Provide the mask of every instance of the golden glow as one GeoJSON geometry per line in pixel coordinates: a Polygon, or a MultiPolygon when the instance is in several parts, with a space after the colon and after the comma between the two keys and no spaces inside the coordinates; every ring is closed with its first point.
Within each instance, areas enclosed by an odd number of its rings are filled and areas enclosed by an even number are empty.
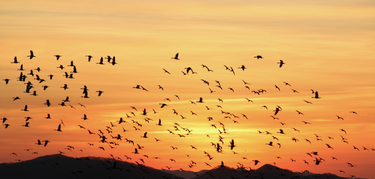
{"type": "Polygon", "coordinates": [[[295,171],[328,172],[340,175],[375,178],[370,169],[375,168],[374,136],[375,102],[374,38],[375,4],[370,1],[274,1],[179,1],[151,2],[82,0],[81,1],[5,1],[0,8],[0,43],[1,47],[0,74],[1,79],[10,78],[10,83],[0,82],[0,117],[7,117],[10,127],[0,126],[0,162],[13,162],[17,159],[25,160],[37,157],[24,149],[30,148],[42,155],[54,154],[61,151],[70,156],[94,156],[107,157],[111,154],[126,160],[125,154],[133,159],[128,162],[138,161],[140,157],[150,167],[193,170],[210,169],[203,162],[216,166],[223,160],[227,166],[235,167],[239,162],[254,169],[253,159],[261,160],[261,164],[269,163],[295,171]],[[24,93],[26,85],[18,80],[20,63],[24,65],[26,75],[31,70],[47,81],[40,83],[28,74],[26,81],[31,81],[38,96],[24,93]],[[317,166],[306,152],[318,151],[325,162],[317,166]],[[108,55],[115,56],[117,64],[98,65],[99,59],[108,55]],[[71,73],[70,61],[74,61],[78,71],[71,80],[64,78],[64,72],[71,73]],[[98,130],[102,131],[110,141],[120,145],[99,143],[98,130]],[[81,98],[83,85],[88,85],[90,98],[81,98]],[[47,147],[36,146],[37,139],[52,141],[47,147]],[[182,75],[186,67],[191,67],[197,74],[182,75]],[[145,146],[138,155],[132,153],[137,145],[145,146]],[[318,91],[322,99],[314,99],[310,89],[318,91]],[[282,111],[272,118],[276,105],[282,106],[282,111]],[[219,154],[211,143],[223,146],[223,152],[219,154]],[[58,104],[68,96],[70,100],[64,108],[58,104]],[[36,56],[33,60],[28,59],[29,50],[33,50],[36,56]],[[139,84],[144,86],[149,92],[132,88],[139,84]],[[228,144],[234,138],[236,147],[231,151],[228,144]],[[27,116],[33,117],[29,121],[29,128],[23,127],[27,116]],[[64,125],[61,132],[54,131],[63,120],[64,125]],[[64,148],[70,144],[77,149],[70,152],[64,148]],[[235,75],[225,69],[224,65],[234,68],[235,75]],[[262,89],[268,91],[258,95],[251,92],[262,89]],[[285,65],[279,69],[277,62],[284,59],[285,65]],[[187,166],[192,160],[198,163],[193,168],[187,166]],[[118,134],[123,137],[122,141],[111,138],[118,134]],[[48,98],[52,103],[50,107],[43,105],[48,98]],[[201,64],[207,65],[214,72],[208,72],[201,64]],[[17,55],[19,64],[10,64],[17,55]],[[88,63],[86,55],[93,55],[92,61],[88,63]],[[30,112],[20,111],[27,104],[30,112]],[[220,81],[223,90],[219,89],[215,80],[220,81]],[[96,90],[104,91],[101,97],[97,96],[96,90]],[[135,141],[135,145],[126,142],[125,138],[135,141]],[[262,55],[265,59],[255,59],[254,55],[262,55]],[[246,89],[243,80],[249,83],[250,90],[246,89]],[[51,87],[44,91],[41,86],[46,84],[51,87]],[[342,142],[341,136],[346,137],[349,144],[342,142]],[[180,60],[171,59],[178,52],[180,60]],[[347,166],[346,161],[355,164],[353,168],[347,166]],[[161,109],[159,103],[165,103],[169,105],[161,109]],[[55,74],[53,80],[48,79],[48,74],[55,74]],[[127,122],[118,125],[120,117],[127,122]],[[60,88],[68,83],[68,91],[60,88]],[[204,151],[214,157],[210,161],[204,151]],[[53,55],[62,55],[58,62],[53,55]],[[201,96],[205,103],[196,103],[201,96]],[[57,69],[59,65],[66,66],[64,70],[57,69]],[[143,109],[147,110],[147,115],[141,115],[143,109]],[[276,133],[282,128],[286,134],[276,133]],[[146,131],[149,138],[141,138],[146,131]],[[201,79],[208,80],[209,85],[203,83],[201,79]],[[273,140],[274,146],[265,145],[273,140]],[[15,151],[19,156],[8,155],[15,151]],[[238,69],[243,64],[248,69],[238,69]],[[35,72],[37,67],[41,68],[42,72],[35,72]],[[22,99],[12,101],[17,95],[22,99]],[[51,119],[46,119],[47,113],[51,114],[51,119]],[[305,165],[303,160],[307,160],[311,165],[305,165]],[[162,126],[155,125],[162,119],[162,126]],[[219,134],[223,139],[224,145],[219,140],[219,134]],[[86,113],[88,120],[81,119],[86,113]],[[226,134],[220,123],[225,125],[226,134]],[[326,144],[332,145],[333,149],[329,149],[326,144]],[[165,73],[163,69],[169,70],[170,74],[165,73]],[[304,114],[299,116],[296,109],[304,114]],[[344,169],[345,175],[338,172],[344,169]],[[179,148],[174,151],[171,146],[179,148]],[[354,110],[358,115],[349,112],[354,110]],[[165,90],[159,89],[160,84],[165,90]],[[293,137],[300,141],[294,142],[293,137]]]}

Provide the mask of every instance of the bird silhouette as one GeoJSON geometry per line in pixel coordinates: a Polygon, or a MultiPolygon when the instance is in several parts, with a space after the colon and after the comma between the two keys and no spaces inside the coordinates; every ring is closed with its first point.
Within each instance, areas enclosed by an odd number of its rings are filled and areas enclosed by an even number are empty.
{"type": "Polygon", "coordinates": [[[201,103],[203,103],[203,99],[204,98],[200,97],[198,102],[197,100],[196,102],[201,103]]]}
{"type": "Polygon", "coordinates": [[[253,58],[262,59],[264,58],[260,55],[256,55],[257,56],[253,56],[255,57],[253,58]]]}
{"type": "Polygon", "coordinates": [[[283,130],[281,129],[278,130],[280,131],[276,133],[285,134],[283,130]]]}
{"type": "Polygon", "coordinates": [[[254,161],[254,165],[256,165],[261,162],[258,160],[251,160],[254,161]]]}
{"type": "Polygon", "coordinates": [[[104,91],[99,90],[95,92],[98,92],[98,96],[101,96],[103,92],[104,91]]]}
{"type": "Polygon", "coordinates": [[[168,74],[170,74],[169,70],[168,72],[165,68],[163,68],[164,72],[168,74]]]}
{"type": "Polygon", "coordinates": [[[138,149],[136,147],[134,152],[131,153],[138,154],[139,154],[138,149]]]}
{"type": "Polygon", "coordinates": [[[15,55],[13,62],[10,63],[19,63],[16,56],[15,55]]]}
{"type": "Polygon", "coordinates": [[[334,149],[328,144],[326,144],[327,147],[331,149],[334,149]]]}
{"type": "Polygon", "coordinates": [[[285,63],[284,64],[283,60],[281,60],[277,63],[279,64],[279,68],[281,68],[285,63]]]}
{"type": "Polygon", "coordinates": [[[26,122],[25,125],[21,125],[24,127],[29,127],[29,122],[26,122]]]}
{"type": "Polygon", "coordinates": [[[87,115],[85,113],[83,118],[80,119],[87,120],[88,120],[87,115]]]}
{"type": "Polygon", "coordinates": [[[161,119],[159,119],[158,122],[157,126],[158,124],[158,126],[162,126],[161,121],[161,119]]]}
{"type": "MultiPolygon", "coordinates": [[[[23,64],[21,64],[19,69],[16,70],[24,71],[23,64]]],[[[18,63],[18,62],[17,61],[17,63],[18,63]]]]}
{"type": "Polygon", "coordinates": [[[56,60],[60,60],[58,59],[62,56],[60,55],[54,55],[56,58],[56,60]]]}
{"type": "Polygon", "coordinates": [[[24,111],[28,111],[28,106],[26,104],[25,107],[22,109],[20,110],[24,111]]]}
{"type": "Polygon", "coordinates": [[[63,84],[65,85],[60,88],[63,88],[64,90],[69,89],[67,85],[68,84],[63,84]]]}
{"type": "Polygon", "coordinates": [[[104,65],[103,61],[103,57],[102,56],[97,64],[104,65]]]}
{"type": "Polygon", "coordinates": [[[34,51],[30,50],[30,55],[26,56],[30,58],[30,60],[35,57],[36,57],[33,52],[34,51]]]}
{"type": "Polygon", "coordinates": [[[315,96],[311,98],[320,99],[318,92],[319,91],[315,91],[315,96]]]}
{"type": "Polygon", "coordinates": [[[90,62],[92,58],[92,56],[90,55],[86,55],[87,58],[88,56],[88,62],[90,62]]]}
{"type": "Polygon", "coordinates": [[[55,129],[55,131],[62,132],[61,128],[61,124],[59,124],[57,129],[55,129]]]}
{"type": "Polygon", "coordinates": [[[178,58],[179,54],[178,52],[173,58],[172,56],[172,59],[179,60],[181,59],[178,58]]]}
{"type": "Polygon", "coordinates": [[[113,65],[117,64],[115,58],[115,56],[113,56],[112,61],[110,63],[113,65]]]}
{"type": "MultiPolygon", "coordinates": [[[[47,140],[42,141],[44,142],[44,147],[46,147],[48,143],[51,143],[49,142],[51,141],[47,140]]],[[[39,143],[39,140],[38,141],[39,143]]]]}
{"type": "Polygon", "coordinates": [[[56,68],[60,68],[62,71],[65,67],[62,65],[61,65],[56,68]]]}
{"type": "Polygon", "coordinates": [[[78,73],[76,66],[74,64],[73,69],[74,70],[70,73],[78,73]]]}
{"type": "Polygon", "coordinates": [[[146,131],[142,137],[143,138],[148,138],[147,133],[146,131]]]}
{"type": "Polygon", "coordinates": [[[2,80],[5,81],[5,84],[8,84],[10,80],[11,79],[6,79],[8,78],[2,80]]]}

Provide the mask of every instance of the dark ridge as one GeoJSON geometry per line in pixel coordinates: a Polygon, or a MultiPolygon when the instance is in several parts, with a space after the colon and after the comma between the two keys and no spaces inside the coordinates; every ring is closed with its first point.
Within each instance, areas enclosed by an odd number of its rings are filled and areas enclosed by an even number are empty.
{"type": "Polygon", "coordinates": [[[48,179],[52,178],[56,179],[87,178],[93,179],[114,178],[149,179],[180,179],[184,178],[189,179],[191,178],[196,179],[217,178],[226,179],[252,179],[266,178],[288,179],[295,178],[314,179],[319,178],[342,179],[346,179],[329,173],[321,174],[314,174],[307,171],[301,173],[279,168],[277,166],[266,164],[256,170],[236,169],[226,166],[223,163],[208,171],[204,170],[199,172],[159,170],[137,163],[137,164],[116,160],[112,158],[88,157],[74,158],[59,154],[38,157],[31,160],[14,163],[4,163],[0,164],[0,170],[1,178],[12,179],[48,179]]]}
{"type": "Polygon", "coordinates": [[[36,158],[31,160],[15,163],[6,163],[0,164],[0,168],[1,178],[12,179],[49,179],[53,178],[55,179],[88,178],[92,179],[121,178],[141,179],[145,178],[162,179],[177,179],[182,178],[169,173],[168,173],[139,164],[136,164],[115,160],[111,158],[86,157],[78,158],[74,158],[57,154],[59,155],[49,155],[36,158]]]}

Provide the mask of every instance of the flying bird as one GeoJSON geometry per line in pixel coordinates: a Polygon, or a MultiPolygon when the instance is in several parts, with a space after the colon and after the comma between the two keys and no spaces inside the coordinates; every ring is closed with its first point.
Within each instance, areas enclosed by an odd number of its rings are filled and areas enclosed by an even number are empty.
{"type": "Polygon", "coordinates": [[[319,91],[315,91],[315,96],[311,98],[320,99],[318,92],[319,91]]]}
{"type": "Polygon", "coordinates": [[[60,55],[54,55],[56,58],[56,60],[60,60],[58,59],[62,56],[60,55]]]}
{"type": "Polygon", "coordinates": [[[55,129],[55,131],[62,132],[61,128],[61,124],[59,124],[57,129],[55,129]]]}
{"type": "Polygon", "coordinates": [[[285,63],[284,64],[283,60],[281,60],[277,63],[279,64],[279,68],[281,68],[285,63]]]}
{"type": "Polygon", "coordinates": [[[172,56],[172,59],[179,60],[181,59],[178,58],[179,54],[178,52],[173,58],[172,56]]]}
{"type": "Polygon", "coordinates": [[[34,54],[32,50],[30,50],[30,55],[26,56],[31,58],[30,59],[34,58],[35,57],[36,57],[34,54]]]}
{"type": "Polygon", "coordinates": [[[86,55],[87,58],[88,56],[88,62],[90,62],[92,58],[92,56],[90,55],[86,55]]]}
{"type": "Polygon", "coordinates": [[[17,61],[17,57],[15,55],[13,62],[10,63],[20,63],[17,61]]]}
{"type": "Polygon", "coordinates": [[[24,111],[28,111],[28,106],[26,104],[25,107],[22,109],[20,110],[24,111]]]}
{"type": "Polygon", "coordinates": [[[96,64],[104,65],[103,61],[103,57],[101,57],[99,62],[96,64]]]}
{"type": "Polygon", "coordinates": [[[104,91],[99,90],[95,92],[98,92],[98,96],[101,96],[103,92],[104,91]]]}

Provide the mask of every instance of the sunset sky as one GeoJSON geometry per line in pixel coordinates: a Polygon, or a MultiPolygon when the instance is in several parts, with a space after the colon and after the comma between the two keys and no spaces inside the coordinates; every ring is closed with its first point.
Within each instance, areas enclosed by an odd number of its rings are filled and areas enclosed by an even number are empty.
{"type": "Polygon", "coordinates": [[[240,164],[255,169],[267,163],[295,171],[308,171],[318,173],[331,173],[346,177],[375,178],[375,58],[375,2],[371,0],[308,0],[304,1],[290,0],[205,0],[175,1],[81,0],[31,1],[0,1],[0,78],[0,118],[8,118],[0,127],[0,163],[31,159],[40,156],[62,152],[66,155],[75,157],[90,156],[110,157],[110,154],[129,162],[138,162],[158,169],[167,168],[197,171],[218,166],[222,160],[227,166],[234,167],[240,164]],[[18,80],[21,63],[28,81],[32,83],[31,93],[25,93],[26,84],[18,80]],[[104,59],[105,65],[98,64],[100,57],[115,56],[117,65],[112,65],[104,59]],[[103,131],[109,142],[115,142],[120,145],[100,143],[99,130],[103,131]],[[74,79],[65,78],[64,73],[72,73],[71,60],[79,72],[73,74],[74,79]],[[46,147],[35,145],[39,139],[51,141],[46,147]],[[82,98],[84,84],[89,89],[89,98],[82,98]],[[132,153],[138,144],[144,147],[137,155],[132,153]],[[212,143],[222,145],[222,153],[217,152],[212,143]],[[190,66],[196,74],[182,74],[190,66]],[[320,165],[315,165],[314,158],[324,158],[320,165]],[[319,92],[320,99],[315,99],[311,89],[319,92]],[[62,132],[54,131],[63,120],[62,132]],[[65,102],[66,106],[59,105],[68,95],[70,102],[65,102]],[[35,79],[37,74],[46,81],[40,83],[35,79]],[[229,146],[232,138],[236,144],[232,151],[229,146]],[[25,117],[30,117],[29,127],[25,127],[25,117]],[[307,154],[317,150],[319,155],[311,157],[307,154]],[[118,134],[122,135],[122,141],[111,138],[118,134]],[[278,115],[273,114],[277,106],[282,108],[278,115]],[[235,74],[226,70],[225,66],[233,67],[235,74]],[[149,90],[134,89],[138,84],[149,90]],[[280,68],[278,63],[281,59],[286,63],[280,68]],[[50,107],[44,105],[47,99],[52,103],[50,107]],[[29,59],[31,49],[36,57],[29,59]],[[135,145],[126,142],[125,138],[134,141],[135,145]],[[179,52],[179,60],[171,59],[179,52]],[[91,55],[93,59],[89,63],[86,55],[91,55]],[[264,59],[255,59],[255,55],[262,55],[264,59]],[[16,56],[20,63],[11,63],[16,56]],[[68,144],[76,149],[67,151],[68,144]],[[218,88],[215,80],[220,82],[222,89],[218,88]],[[126,123],[117,124],[121,117],[126,123]],[[220,123],[224,124],[227,133],[223,133],[223,128],[220,123]],[[262,90],[267,91],[259,94],[252,92],[262,90]],[[29,111],[21,111],[27,104],[29,111]],[[253,160],[260,160],[259,164],[255,166],[253,160]],[[147,110],[147,115],[142,115],[143,108],[147,110]],[[61,88],[66,83],[70,89],[61,88]],[[51,114],[51,119],[46,119],[47,113],[51,114]],[[98,90],[105,92],[98,97],[98,90]],[[85,113],[89,120],[82,120],[85,113]],[[155,125],[162,119],[162,126],[155,125]],[[148,138],[141,138],[146,131],[148,138]],[[62,55],[58,61],[54,55],[62,55]],[[50,74],[54,75],[53,80],[48,79],[50,74]],[[11,79],[7,85],[3,79],[11,79]],[[204,103],[196,103],[202,97],[204,103]],[[168,104],[160,109],[160,103],[168,104]],[[28,75],[32,69],[35,76],[28,75]],[[44,84],[50,87],[43,91],[44,84]],[[275,146],[267,145],[271,140],[275,146]],[[212,156],[211,161],[204,152],[212,156]],[[286,134],[278,133],[281,128],[286,134]],[[38,96],[31,95],[34,90],[38,96]],[[96,134],[90,135],[88,129],[96,134]],[[213,71],[208,71],[203,64],[213,71]],[[17,96],[21,99],[12,101],[17,96]],[[243,64],[247,69],[241,70],[243,64]],[[171,146],[179,148],[174,151],[171,146]],[[300,141],[294,142],[293,137],[300,141]]]}

